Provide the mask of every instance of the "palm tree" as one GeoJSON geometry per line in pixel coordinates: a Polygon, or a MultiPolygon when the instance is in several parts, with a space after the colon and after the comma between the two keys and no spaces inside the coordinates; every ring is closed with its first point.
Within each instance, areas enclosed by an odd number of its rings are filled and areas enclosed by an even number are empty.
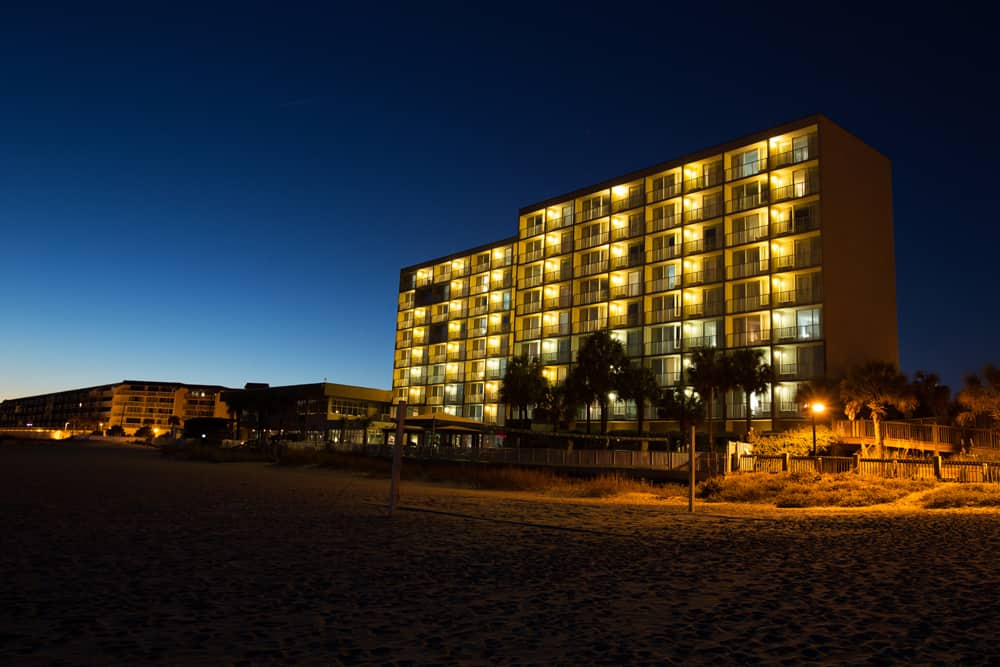
{"type": "Polygon", "coordinates": [[[644,425],[645,404],[647,400],[655,403],[659,400],[660,388],[656,381],[656,376],[650,368],[643,366],[631,364],[625,364],[618,378],[618,393],[621,398],[635,401],[639,435],[643,433],[644,425]]]}
{"type": "Polygon", "coordinates": [[[970,374],[965,379],[965,386],[957,397],[958,404],[966,410],[958,415],[957,420],[963,426],[976,426],[980,417],[987,417],[995,424],[1000,421],[1000,369],[992,364],[987,364],[982,371],[982,375],[970,374]]]}
{"type": "Polygon", "coordinates": [[[554,432],[558,430],[558,426],[569,406],[569,392],[566,383],[565,382],[552,385],[547,385],[543,399],[539,403],[536,409],[542,409],[552,424],[554,432]]]}
{"type": "Polygon", "coordinates": [[[898,372],[893,362],[871,361],[852,368],[840,385],[841,396],[845,402],[845,413],[858,415],[864,409],[868,409],[873,423],[876,447],[880,458],[884,458],[884,451],[881,424],[891,407],[905,412],[916,407],[916,399],[911,392],[906,376],[898,372]]]}
{"type": "Polygon", "coordinates": [[[917,400],[917,406],[914,412],[915,417],[941,420],[947,418],[951,396],[951,391],[949,386],[941,384],[939,376],[935,373],[918,370],[914,375],[911,384],[912,392],[917,400]]]}
{"type": "Polygon", "coordinates": [[[601,434],[607,434],[607,411],[610,393],[617,389],[617,381],[623,369],[628,363],[624,347],[606,331],[597,331],[586,338],[577,354],[577,364],[588,388],[600,409],[601,434]]]}
{"type": "Polygon", "coordinates": [[[659,412],[663,418],[678,420],[682,443],[686,435],[686,425],[690,424],[696,426],[704,421],[705,411],[705,404],[696,393],[686,393],[682,388],[672,387],[664,390],[660,396],[659,405],[659,412]]]}
{"type": "Polygon", "coordinates": [[[751,412],[751,394],[760,394],[767,390],[772,378],[772,369],[770,365],[764,362],[764,352],[758,349],[742,348],[732,353],[729,359],[731,377],[734,386],[743,390],[745,402],[746,434],[749,438],[752,417],[751,412]]]}
{"type": "Polygon", "coordinates": [[[586,432],[589,436],[591,432],[591,414],[590,407],[596,397],[588,384],[582,367],[574,366],[570,370],[564,383],[564,388],[567,406],[573,409],[582,404],[585,408],[586,432]]]}
{"type": "Polygon", "coordinates": [[[691,367],[689,371],[689,379],[691,384],[701,397],[705,404],[708,433],[709,448],[714,449],[713,414],[713,408],[717,393],[723,393],[733,385],[729,359],[723,356],[714,348],[701,347],[694,350],[691,357],[691,367]]]}
{"type": "Polygon", "coordinates": [[[543,375],[541,362],[536,358],[530,358],[526,355],[521,355],[513,358],[506,368],[500,391],[500,400],[510,408],[517,408],[519,412],[519,418],[523,423],[527,418],[528,406],[539,403],[544,397],[547,381],[543,375]]]}

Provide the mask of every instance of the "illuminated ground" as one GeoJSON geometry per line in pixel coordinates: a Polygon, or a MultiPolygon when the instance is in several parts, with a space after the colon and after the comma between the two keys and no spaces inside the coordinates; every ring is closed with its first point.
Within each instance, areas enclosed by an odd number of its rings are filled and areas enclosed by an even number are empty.
{"type": "Polygon", "coordinates": [[[221,664],[313,663],[564,664],[722,663],[987,662],[1000,653],[1000,598],[995,591],[1000,515],[994,512],[804,511],[701,506],[693,518],[682,504],[563,501],[520,495],[405,485],[402,500],[411,510],[384,517],[386,484],[325,471],[276,469],[259,464],[214,464],[165,461],[152,451],[38,444],[0,447],[0,573],[0,664],[102,663],[221,664]]]}

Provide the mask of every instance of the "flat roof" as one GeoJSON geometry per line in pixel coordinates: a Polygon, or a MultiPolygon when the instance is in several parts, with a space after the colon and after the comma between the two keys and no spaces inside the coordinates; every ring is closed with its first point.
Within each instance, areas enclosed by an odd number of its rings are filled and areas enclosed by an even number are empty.
{"type": "Polygon", "coordinates": [[[517,234],[489,243],[478,246],[453,253],[405,267],[399,270],[401,274],[460,257],[481,252],[492,249],[499,245],[518,242],[519,238],[517,234]]]}

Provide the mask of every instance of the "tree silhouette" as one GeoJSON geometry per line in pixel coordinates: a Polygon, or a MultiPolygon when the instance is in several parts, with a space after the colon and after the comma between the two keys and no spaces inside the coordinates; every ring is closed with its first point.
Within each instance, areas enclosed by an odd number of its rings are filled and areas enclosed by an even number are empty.
{"type": "Polygon", "coordinates": [[[519,418],[523,423],[527,418],[528,406],[536,404],[543,400],[547,385],[547,381],[542,374],[542,365],[537,358],[531,359],[526,355],[521,355],[513,358],[506,368],[500,391],[500,400],[510,407],[517,408],[519,412],[519,418]]]}
{"type": "Polygon", "coordinates": [[[957,397],[958,404],[966,410],[958,415],[957,420],[962,426],[976,426],[983,417],[989,419],[993,425],[1000,421],[1000,368],[988,363],[984,368],[981,375],[971,374],[965,378],[965,386],[957,397]]]}
{"type": "Polygon", "coordinates": [[[728,358],[723,356],[714,348],[701,347],[694,350],[691,357],[691,367],[689,371],[689,380],[704,402],[705,406],[709,445],[710,449],[714,449],[714,437],[713,428],[714,420],[713,407],[717,393],[722,393],[732,387],[733,383],[730,363],[728,358]]]}
{"type": "Polygon", "coordinates": [[[864,408],[868,410],[873,422],[875,437],[875,446],[881,459],[885,457],[881,424],[891,407],[904,412],[913,409],[917,402],[913,395],[906,376],[898,372],[894,364],[882,361],[870,361],[852,369],[841,383],[841,396],[845,402],[845,413],[859,415],[864,408]]]}
{"type": "Polygon", "coordinates": [[[656,376],[650,368],[632,364],[626,364],[620,373],[617,384],[619,396],[623,399],[635,401],[639,433],[643,434],[644,426],[645,402],[649,400],[655,404],[659,401],[660,388],[656,381],[656,376]]]}
{"type": "Polygon", "coordinates": [[[742,348],[733,352],[730,357],[729,362],[732,384],[744,391],[746,435],[749,436],[752,421],[751,408],[751,394],[759,394],[764,392],[770,384],[772,376],[771,366],[764,362],[764,352],[758,349],[742,348]]]}
{"type": "Polygon", "coordinates": [[[610,393],[617,389],[618,379],[623,369],[628,363],[624,348],[620,342],[611,337],[607,331],[597,331],[586,338],[577,354],[577,363],[585,383],[600,408],[601,434],[607,434],[607,412],[610,393]]]}

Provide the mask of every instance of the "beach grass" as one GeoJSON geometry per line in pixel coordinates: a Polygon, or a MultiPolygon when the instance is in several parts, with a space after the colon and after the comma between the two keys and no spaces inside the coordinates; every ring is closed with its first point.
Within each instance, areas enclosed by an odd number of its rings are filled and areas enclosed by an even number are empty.
{"type": "Polygon", "coordinates": [[[930,490],[937,482],[925,480],[885,479],[858,476],[852,473],[825,475],[794,473],[747,473],[723,478],[713,478],[699,485],[699,497],[709,501],[775,505],[779,507],[863,507],[894,502],[910,494],[930,490]]]}
{"type": "Polygon", "coordinates": [[[1000,507],[1000,485],[988,484],[945,483],[925,496],[922,500],[923,506],[928,509],[941,509],[971,507],[1000,507]]]}

